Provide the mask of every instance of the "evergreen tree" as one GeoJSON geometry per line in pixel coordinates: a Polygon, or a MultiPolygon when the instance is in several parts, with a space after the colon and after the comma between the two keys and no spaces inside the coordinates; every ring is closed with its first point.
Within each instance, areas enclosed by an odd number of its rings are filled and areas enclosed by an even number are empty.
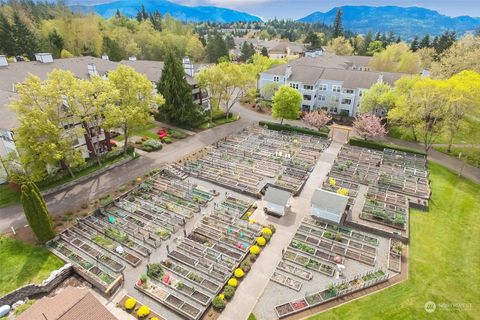
{"type": "Polygon", "coordinates": [[[162,18],[160,13],[157,9],[154,14],[150,14],[149,17],[151,23],[154,29],[158,31],[162,31],[162,18]]]}
{"type": "Polygon", "coordinates": [[[229,35],[228,35],[225,40],[227,47],[228,50],[234,49],[235,48],[235,44],[233,36],[229,35]]]}
{"type": "Polygon", "coordinates": [[[146,12],[144,4],[142,4],[142,6],[141,10],[137,12],[136,18],[138,22],[146,21],[149,17],[148,13],[146,12]]]}
{"type": "Polygon", "coordinates": [[[377,32],[375,35],[375,39],[373,40],[377,41],[381,41],[381,36],[380,32],[377,32]]]}
{"type": "Polygon", "coordinates": [[[48,40],[49,44],[52,49],[52,53],[54,57],[58,58],[61,56],[61,52],[64,47],[64,42],[62,37],[57,33],[56,29],[54,29],[48,36],[48,40]]]}
{"type": "Polygon", "coordinates": [[[181,60],[171,51],[168,51],[165,57],[164,66],[161,77],[157,85],[158,92],[162,94],[165,100],[165,104],[160,110],[159,116],[169,122],[184,126],[192,127],[198,124],[202,119],[201,113],[199,107],[193,103],[192,89],[187,81],[181,60]]]}
{"type": "Polygon", "coordinates": [[[410,49],[414,52],[416,52],[419,48],[419,37],[417,36],[415,36],[410,45],[410,49]]]}
{"type": "Polygon", "coordinates": [[[390,31],[387,39],[388,45],[389,45],[395,42],[395,35],[393,31],[390,31]]]}
{"type": "Polygon", "coordinates": [[[400,36],[398,36],[395,42],[398,43],[400,43],[402,40],[400,36]]]}
{"type": "Polygon", "coordinates": [[[341,8],[339,8],[336,13],[335,19],[333,25],[333,38],[336,38],[343,35],[342,17],[343,13],[341,8]]]}
{"type": "Polygon", "coordinates": [[[106,53],[111,61],[120,61],[126,57],[127,55],[125,51],[123,49],[116,41],[112,39],[107,36],[103,36],[103,49],[104,53],[106,53]]]}
{"type": "Polygon", "coordinates": [[[37,40],[34,34],[29,30],[27,26],[22,20],[18,12],[16,10],[13,14],[13,31],[12,33],[15,44],[15,49],[16,53],[20,55],[25,54],[31,59],[33,59],[35,53],[38,49],[38,45],[37,40]]]}
{"type": "Polygon", "coordinates": [[[429,34],[426,34],[422,39],[419,44],[419,48],[429,48],[431,44],[430,42],[430,38],[429,34]]]}
{"type": "Polygon", "coordinates": [[[310,43],[310,48],[318,48],[321,46],[319,37],[318,36],[314,31],[309,31],[304,41],[304,43],[310,43]]]}
{"type": "Polygon", "coordinates": [[[434,47],[438,55],[439,54],[440,54],[451,47],[456,40],[456,32],[452,32],[446,31],[439,37],[435,46],[434,47]]]}
{"type": "Polygon", "coordinates": [[[387,37],[385,33],[383,33],[381,37],[381,41],[384,48],[386,48],[388,45],[388,41],[387,37]]]}
{"type": "Polygon", "coordinates": [[[118,8],[116,11],[115,17],[117,18],[121,18],[122,16],[121,12],[120,12],[118,8]]]}
{"type": "Polygon", "coordinates": [[[255,53],[255,48],[254,50],[253,44],[245,42],[244,42],[241,49],[241,53],[240,60],[244,62],[248,61],[255,53]]]}
{"type": "Polygon", "coordinates": [[[22,184],[21,189],[21,201],[27,221],[39,242],[44,243],[55,237],[55,232],[53,223],[45,202],[37,186],[33,182],[29,181],[22,184]]]}
{"type": "Polygon", "coordinates": [[[368,32],[364,39],[363,45],[359,50],[359,55],[366,55],[367,53],[368,48],[370,44],[373,40],[373,36],[371,32],[368,32]]]}
{"type": "Polygon", "coordinates": [[[261,55],[266,56],[264,57],[269,57],[268,50],[266,47],[262,47],[261,51],[261,55]]]}
{"type": "Polygon", "coordinates": [[[12,26],[9,22],[5,15],[1,12],[0,13],[0,52],[5,53],[5,54],[10,56],[15,55],[15,42],[14,42],[12,26]]]}
{"type": "Polygon", "coordinates": [[[206,54],[209,62],[213,63],[217,63],[221,57],[227,57],[229,56],[227,46],[224,40],[220,34],[215,34],[214,36],[210,36],[206,47],[206,54]]]}

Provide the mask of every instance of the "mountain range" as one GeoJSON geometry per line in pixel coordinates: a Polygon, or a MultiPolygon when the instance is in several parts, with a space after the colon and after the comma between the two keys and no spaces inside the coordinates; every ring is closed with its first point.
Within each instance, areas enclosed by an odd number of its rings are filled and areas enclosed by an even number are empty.
{"type": "MultiPolygon", "coordinates": [[[[467,16],[451,17],[441,14],[436,11],[420,7],[376,6],[342,6],[344,29],[363,34],[370,32],[388,32],[393,31],[396,35],[400,35],[403,39],[410,40],[416,35],[421,36],[425,34],[438,35],[446,31],[455,31],[460,35],[480,29],[480,18],[467,16]]],[[[110,18],[116,13],[117,9],[123,14],[130,17],[136,16],[143,4],[147,12],[153,12],[157,10],[163,14],[168,13],[175,18],[183,21],[198,22],[209,22],[262,21],[258,16],[236,10],[211,6],[187,6],[164,0],[119,0],[100,4],[78,5],[71,5],[70,8],[75,11],[88,12],[94,12],[106,18],[110,18]]],[[[321,22],[331,25],[339,7],[335,7],[326,12],[315,12],[297,20],[306,23],[321,22]]]]}
{"type": "Polygon", "coordinates": [[[163,14],[169,13],[173,17],[179,20],[193,22],[207,22],[205,21],[218,22],[253,21],[262,21],[259,17],[246,13],[230,9],[211,6],[186,6],[163,0],[122,0],[106,3],[90,5],[71,5],[70,8],[75,12],[94,12],[108,19],[116,14],[117,8],[124,16],[133,17],[141,10],[142,3],[144,5],[147,12],[154,12],[157,10],[163,14]]]}
{"type": "MultiPolygon", "coordinates": [[[[404,39],[410,39],[417,35],[421,36],[425,34],[438,35],[446,31],[455,31],[459,34],[464,34],[468,32],[474,31],[480,28],[480,18],[474,18],[469,16],[451,17],[441,14],[436,11],[419,7],[412,7],[384,6],[380,7],[364,6],[342,6],[343,18],[342,20],[344,29],[359,33],[365,34],[369,32],[388,32],[393,31],[396,35],[400,35],[404,39]]],[[[315,12],[305,17],[298,20],[298,21],[311,23],[316,22],[322,22],[328,24],[332,24],[336,15],[338,7],[325,12],[315,12]]]]}

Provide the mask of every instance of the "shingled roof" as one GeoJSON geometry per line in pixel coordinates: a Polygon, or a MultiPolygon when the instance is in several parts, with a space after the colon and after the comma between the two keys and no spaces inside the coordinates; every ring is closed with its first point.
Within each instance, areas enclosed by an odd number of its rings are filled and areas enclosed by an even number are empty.
{"type": "Polygon", "coordinates": [[[17,320],[90,320],[94,319],[109,320],[117,320],[117,318],[104,307],[93,295],[89,290],[85,288],[68,287],[54,297],[45,297],[35,302],[32,306],[17,317],[17,320]]]}

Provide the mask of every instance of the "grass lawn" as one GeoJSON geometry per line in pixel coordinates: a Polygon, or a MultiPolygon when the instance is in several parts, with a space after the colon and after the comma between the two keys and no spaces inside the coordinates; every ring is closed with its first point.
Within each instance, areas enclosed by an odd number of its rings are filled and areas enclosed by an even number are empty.
{"type": "MultiPolygon", "coordinates": [[[[159,138],[156,132],[152,131],[151,129],[155,128],[158,126],[156,124],[152,122],[152,123],[146,126],[141,129],[135,130],[132,131],[130,137],[135,136],[146,137],[150,138],[154,140],[159,140],[159,138]]],[[[111,140],[119,141],[124,141],[125,137],[124,135],[120,135],[116,137],[111,140]]]]}
{"type": "Polygon", "coordinates": [[[433,193],[428,213],[412,210],[410,223],[411,235],[409,253],[409,279],[405,282],[385,290],[312,317],[310,320],[333,319],[478,319],[480,308],[478,300],[480,296],[480,221],[480,185],[461,178],[439,165],[430,163],[430,180],[433,193]],[[437,310],[430,314],[425,312],[424,305],[428,301],[436,302],[437,310]],[[466,304],[464,308],[450,305],[455,303],[466,304]]]}
{"type": "Polygon", "coordinates": [[[447,153],[447,147],[442,146],[440,147],[434,147],[434,149],[438,151],[449,155],[458,158],[459,154],[461,153],[462,155],[460,159],[465,162],[473,166],[480,168],[480,147],[476,148],[470,147],[452,147],[451,152],[452,153],[447,153]]]}
{"type": "Polygon", "coordinates": [[[207,121],[203,123],[198,127],[201,129],[207,129],[211,128],[228,123],[234,122],[240,119],[240,116],[238,115],[233,115],[228,118],[224,118],[214,119],[213,121],[213,125],[211,126],[209,126],[210,122],[208,121],[207,121]]]}
{"type": "Polygon", "coordinates": [[[0,185],[0,208],[6,207],[13,204],[18,203],[20,200],[20,194],[12,190],[9,186],[5,184],[6,185],[0,185]]]}
{"type": "Polygon", "coordinates": [[[29,283],[39,283],[48,277],[52,271],[61,267],[65,263],[51,253],[43,246],[33,246],[11,238],[0,236],[0,297],[17,288],[29,283]]]}
{"type": "MultiPolygon", "coordinates": [[[[478,143],[480,140],[480,130],[477,129],[480,125],[480,121],[471,118],[467,118],[462,122],[462,127],[453,140],[453,143],[458,144],[467,143],[478,143]]],[[[393,126],[389,128],[388,136],[400,139],[409,141],[413,141],[413,136],[411,131],[400,127],[393,126]]],[[[446,134],[441,134],[435,139],[434,143],[440,144],[444,144],[448,143],[448,139],[446,134]]],[[[421,137],[417,136],[420,141],[421,137]]]]}

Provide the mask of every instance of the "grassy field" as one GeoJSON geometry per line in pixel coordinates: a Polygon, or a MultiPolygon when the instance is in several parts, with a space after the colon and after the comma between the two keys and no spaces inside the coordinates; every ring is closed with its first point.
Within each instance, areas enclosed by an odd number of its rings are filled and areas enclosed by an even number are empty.
{"type": "Polygon", "coordinates": [[[207,129],[211,128],[228,123],[234,122],[240,119],[239,115],[233,115],[228,118],[223,118],[215,119],[213,120],[213,124],[211,127],[209,121],[207,121],[203,123],[198,127],[201,129],[207,129]]]}
{"type": "MultiPolygon", "coordinates": [[[[136,136],[143,137],[147,137],[154,140],[159,140],[159,138],[157,134],[153,129],[157,127],[157,125],[156,124],[152,122],[152,123],[140,129],[132,131],[130,137],[136,136]]],[[[111,140],[119,141],[124,141],[125,137],[124,135],[120,135],[116,137],[111,140]]]]}
{"type": "MultiPolygon", "coordinates": [[[[479,143],[480,139],[480,130],[478,130],[480,125],[480,121],[470,118],[468,118],[463,121],[461,129],[455,137],[454,136],[453,143],[456,144],[460,144],[479,143]]],[[[388,136],[409,141],[413,141],[413,136],[411,130],[407,130],[403,128],[394,126],[389,128],[388,136]]],[[[448,143],[448,139],[446,134],[442,134],[435,139],[434,143],[440,144],[444,144],[448,143]]],[[[421,140],[421,137],[416,137],[421,140]]]]}
{"type": "Polygon", "coordinates": [[[432,195],[429,213],[413,210],[411,216],[411,238],[409,251],[409,280],[393,287],[312,317],[311,320],[334,319],[449,319],[478,319],[480,310],[479,298],[480,294],[480,209],[480,186],[461,178],[439,165],[430,164],[432,195]],[[437,309],[429,315],[423,307],[428,300],[436,303],[437,309]],[[452,304],[467,304],[456,306],[452,304]]]}
{"type": "Polygon", "coordinates": [[[59,268],[65,263],[52,254],[46,248],[39,246],[33,246],[11,238],[0,236],[0,297],[17,288],[29,283],[39,283],[48,277],[51,271],[59,268]]]}
{"type": "Polygon", "coordinates": [[[457,146],[452,147],[451,153],[447,153],[447,147],[442,146],[440,147],[435,147],[435,150],[457,158],[461,152],[462,155],[460,159],[465,162],[473,166],[480,168],[480,147],[475,148],[467,147],[455,147],[457,146]]]}

